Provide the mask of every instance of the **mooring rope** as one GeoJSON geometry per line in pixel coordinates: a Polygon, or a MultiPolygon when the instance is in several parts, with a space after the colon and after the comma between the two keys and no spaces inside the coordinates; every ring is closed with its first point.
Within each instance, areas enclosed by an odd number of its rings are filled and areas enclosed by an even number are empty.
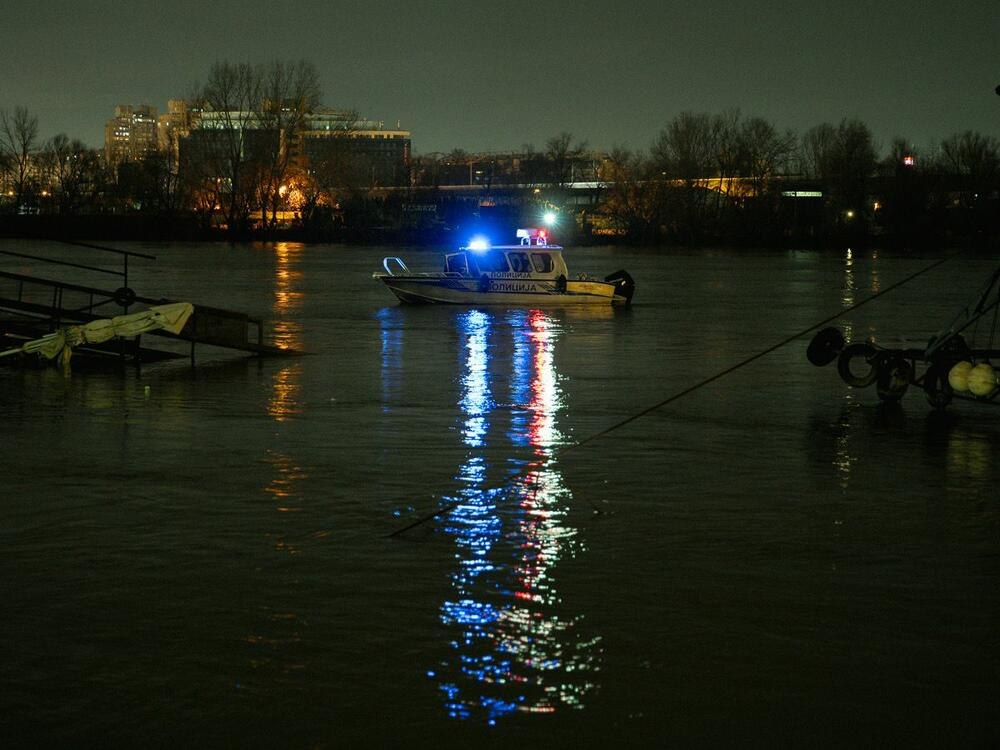
{"type": "MultiPolygon", "coordinates": [[[[849,313],[911,282],[915,279],[963,253],[964,249],[950,254],[939,260],[878,291],[866,298],[744,359],[739,362],[676,393],[582,440],[572,443],[554,451],[548,458],[555,459],[573,450],[584,446],[696,391],[734,372],[849,313]]],[[[461,503],[455,502],[418,519],[412,523],[389,534],[388,537],[395,537],[451,511],[461,503]]],[[[595,513],[601,513],[594,505],[595,513]]]]}

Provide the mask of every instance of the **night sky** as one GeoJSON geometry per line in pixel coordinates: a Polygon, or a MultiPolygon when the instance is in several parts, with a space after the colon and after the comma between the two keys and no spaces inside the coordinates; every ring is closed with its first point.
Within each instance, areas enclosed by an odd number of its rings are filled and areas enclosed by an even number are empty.
{"type": "Polygon", "coordinates": [[[867,122],[883,145],[898,134],[921,147],[966,128],[1000,136],[1000,9],[998,0],[970,0],[940,4],[905,2],[672,2],[509,0],[502,2],[348,2],[305,0],[290,2],[142,2],[59,0],[5,0],[0,18],[0,109],[24,105],[38,115],[43,138],[61,131],[97,146],[103,142],[103,126],[118,103],[150,103],[163,112],[168,98],[184,98],[217,60],[264,62],[276,58],[307,58],[321,74],[326,106],[355,108],[363,115],[411,130],[414,152],[515,149],[567,130],[597,149],[621,145],[645,149],[669,119],[683,110],[716,112],[735,107],[801,133],[817,123],[855,116],[867,122]]]}

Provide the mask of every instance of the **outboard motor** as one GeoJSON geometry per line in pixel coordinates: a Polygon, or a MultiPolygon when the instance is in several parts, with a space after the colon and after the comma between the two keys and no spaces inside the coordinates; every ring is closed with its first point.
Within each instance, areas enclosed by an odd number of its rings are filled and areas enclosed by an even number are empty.
{"type": "Polygon", "coordinates": [[[625,304],[629,305],[634,294],[635,288],[635,282],[628,272],[624,270],[618,270],[605,277],[604,281],[615,285],[614,295],[625,298],[625,304]]]}

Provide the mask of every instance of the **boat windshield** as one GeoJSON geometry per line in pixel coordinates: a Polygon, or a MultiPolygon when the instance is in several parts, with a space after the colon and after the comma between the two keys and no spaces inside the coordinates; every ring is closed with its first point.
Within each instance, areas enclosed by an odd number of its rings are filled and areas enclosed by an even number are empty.
{"type": "Polygon", "coordinates": [[[532,253],[531,257],[535,270],[540,273],[548,273],[552,272],[554,265],[552,255],[548,253],[532,253]]]}
{"type": "Polygon", "coordinates": [[[506,272],[510,270],[507,261],[506,256],[501,252],[488,252],[475,258],[475,263],[478,268],[480,273],[493,273],[506,272]]]}
{"type": "Polygon", "coordinates": [[[459,273],[463,275],[468,275],[468,265],[466,253],[459,253],[446,256],[446,272],[459,273]]]}
{"type": "Polygon", "coordinates": [[[511,268],[511,270],[515,272],[531,272],[532,269],[528,257],[527,253],[521,252],[511,252],[507,255],[511,268]]]}

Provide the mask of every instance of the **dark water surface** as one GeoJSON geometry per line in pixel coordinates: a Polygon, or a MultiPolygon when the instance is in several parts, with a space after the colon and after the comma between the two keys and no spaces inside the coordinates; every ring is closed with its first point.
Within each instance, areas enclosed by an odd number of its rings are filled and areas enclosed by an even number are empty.
{"type": "MultiPolygon", "coordinates": [[[[428,251],[291,245],[230,247],[131,245],[159,259],[133,263],[130,282],[139,293],[240,310],[266,318],[273,341],[309,350],[310,357],[259,362],[204,348],[194,369],[182,360],[119,373],[0,367],[2,584],[0,718],[5,745],[336,746],[351,744],[490,742],[587,746],[621,740],[761,744],[996,743],[1000,669],[1000,408],[962,402],[935,420],[920,393],[908,393],[899,412],[880,409],[873,389],[852,391],[835,374],[805,362],[805,338],[579,449],[570,446],[943,257],[865,252],[654,252],[598,248],[567,251],[571,272],[629,269],[639,287],[632,309],[581,311],[402,306],[370,276],[385,255],[404,255],[411,267],[435,268],[439,256],[428,251]],[[451,510],[395,539],[389,533],[443,507],[451,510]]],[[[847,316],[842,323],[852,338],[923,343],[975,297],[998,258],[967,254],[847,316]]],[[[0,256],[0,270],[54,275],[39,263],[0,256]]],[[[0,249],[38,253],[42,245],[7,241],[0,249]]],[[[107,279],[73,271],[78,282],[108,287],[107,279]]]]}

